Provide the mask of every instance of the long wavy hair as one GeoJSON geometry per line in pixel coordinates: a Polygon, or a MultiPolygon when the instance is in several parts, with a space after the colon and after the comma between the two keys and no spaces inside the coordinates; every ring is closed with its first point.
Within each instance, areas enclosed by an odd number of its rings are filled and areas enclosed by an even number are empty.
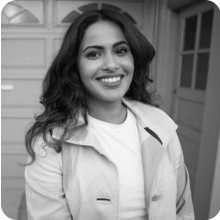
{"type": "Polygon", "coordinates": [[[114,22],[122,28],[131,50],[134,60],[134,73],[130,88],[125,95],[128,99],[136,100],[153,106],[158,107],[154,102],[152,92],[148,91],[147,87],[152,81],[149,77],[149,72],[150,64],[155,54],[155,51],[153,47],[146,38],[132,23],[126,16],[119,12],[111,10],[98,10],[84,13],[75,20],[69,27],[66,32],[60,49],[58,53],[55,57],[43,81],[42,88],[42,94],[40,98],[40,102],[44,107],[43,113],[35,117],[35,122],[26,133],[25,142],[26,148],[32,160],[29,164],[33,163],[35,159],[35,153],[33,147],[33,143],[36,137],[40,135],[43,135],[44,142],[55,149],[57,153],[61,152],[62,141],[68,132],[72,133],[77,129],[79,129],[88,124],[87,115],[88,110],[87,97],[87,93],[80,79],[77,64],[77,54],[86,29],[92,24],[99,21],[106,21],[106,20],[114,22]],[[52,135],[53,128],[59,126],[65,129],[60,141],[49,141],[48,134],[52,135]],[[85,124],[77,126],[79,115],[83,116],[85,124]]]}

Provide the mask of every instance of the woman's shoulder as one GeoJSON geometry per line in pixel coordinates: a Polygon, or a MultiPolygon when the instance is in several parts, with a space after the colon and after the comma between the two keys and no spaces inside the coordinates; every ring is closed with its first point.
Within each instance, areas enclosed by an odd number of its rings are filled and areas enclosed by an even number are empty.
{"type": "Polygon", "coordinates": [[[44,139],[43,134],[40,134],[34,138],[33,143],[33,148],[35,155],[36,161],[38,162],[49,163],[53,163],[56,167],[56,163],[61,169],[62,165],[62,153],[57,153],[55,149],[52,144],[53,144],[54,141],[51,135],[47,135],[47,141],[44,139]]]}
{"type": "Polygon", "coordinates": [[[174,121],[170,118],[170,116],[161,109],[156,107],[152,105],[147,104],[133,100],[123,99],[123,101],[127,106],[129,108],[133,111],[140,117],[146,118],[150,121],[155,124],[160,124],[164,123],[172,125],[175,125],[174,121]]]}

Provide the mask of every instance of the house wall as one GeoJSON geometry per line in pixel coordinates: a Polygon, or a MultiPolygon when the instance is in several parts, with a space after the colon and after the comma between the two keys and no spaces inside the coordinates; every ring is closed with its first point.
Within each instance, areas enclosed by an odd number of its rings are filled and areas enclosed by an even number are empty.
{"type": "Polygon", "coordinates": [[[213,56],[215,60],[213,63],[211,68],[213,68],[213,72],[216,72],[216,76],[218,76],[213,79],[213,81],[216,81],[216,85],[214,91],[212,91],[216,93],[216,97],[211,97],[217,102],[216,107],[216,115],[215,120],[217,120],[217,122],[215,128],[215,132],[219,131],[218,136],[218,140],[216,154],[216,159],[215,166],[212,189],[210,207],[209,216],[210,220],[212,218],[219,212],[220,208],[220,128],[219,130],[220,124],[220,119],[219,115],[220,109],[220,99],[219,97],[220,91],[218,83],[220,82],[219,72],[220,64],[219,66],[220,55],[219,50],[220,52],[220,45],[219,41],[220,35],[220,28],[219,30],[220,22],[220,12],[219,8],[215,7],[216,13],[215,21],[216,20],[215,36],[213,39],[213,47],[215,47],[214,51],[213,52],[213,56]]]}
{"type": "Polygon", "coordinates": [[[204,0],[170,0],[169,3],[169,7],[174,10],[179,11],[191,6],[195,4],[199,3],[203,1],[206,1],[204,0]]]}
{"type": "Polygon", "coordinates": [[[216,162],[215,166],[215,170],[213,186],[212,193],[210,209],[209,217],[210,219],[214,217],[219,212],[220,208],[220,129],[219,131],[219,135],[218,146],[216,162]]]}
{"type": "Polygon", "coordinates": [[[155,32],[154,36],[155,36],[154,44],[156,51],[155,62],[152,67],[153,73],[153,78],[155,82],[156,93],[158,96],[158,100],[160,104],[160,108],[164,110],[168,115],[172,116],[172,103],[173,89],[175,69],[175,57],[177,34],[177,14],[167,8],[169,1],[167,0],[159,1],[158,0],[156,10],[157,8],[155,23],[155,32]]]}

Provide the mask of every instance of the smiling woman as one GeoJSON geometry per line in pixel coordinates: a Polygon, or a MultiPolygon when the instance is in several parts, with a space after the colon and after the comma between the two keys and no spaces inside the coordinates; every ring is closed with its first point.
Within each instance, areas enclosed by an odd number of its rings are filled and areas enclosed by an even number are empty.
{"type": "Polygon", "coordinates": [[[134,70],[134,63],[133,56],[122,29],[115,23],[107,21],[101,21],[93,24],[86,30],[78,52],[78,60],[77,64],[81,81],[88,92],[88,101],[90,108],[89,114],[95,118],[109,122],[115,121],[117,123],[121,123],[125,120],[126,114],[119,114],[126,110],[122,104],[121,106],[121,99],[126,93],[132,81],[134,70]],[[106,102],[112,105],[114,101],[114,108],[117,108],[118,115],[111,115],[111,119],[107,114],[100,114],[103,112],[103,108],[106,108],[106,104],[104,105],[101,103],[106,102]]]}
{"type": "Polygon", "coordinates": [[[102,220],[130,219],[141,220],[159,220],[194,219],[188,173],[185,167],[180,144],[175,130],[177,126],[163,111],[159,110],[153,100],[153,94],[147,89],[148,84],[153,81],[149,77],[149,66],[154,56],[155,52],[153,47],[128,18],[119,12],[110,10],[94,10],[81,15],[71,24],[66,33],[60,50],[51,65],[44,80],[41,102],[44,107],[43,113],[36,117],[36,121],[26,134],[26,147],[30,156],[25,172],[26,184],[27,206],[29,219],[53,219],[102,220]]]}

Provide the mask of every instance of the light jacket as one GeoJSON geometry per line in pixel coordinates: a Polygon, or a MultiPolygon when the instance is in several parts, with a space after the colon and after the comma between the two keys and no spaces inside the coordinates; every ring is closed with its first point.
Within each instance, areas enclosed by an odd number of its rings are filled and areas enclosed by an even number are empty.
{"type": "MultiPolygon", "coordinates": [[[[44,144],[42,136],[38,138],[34,145],[34,149],[37,155],[34,164],[27,166],[25,171],[27,208],[29,219],[40,220],[46,219],[61,220],[118,220],[120,208],[119,201],[119,180],[117,168],[91,131],[89,124],[87,127],[79,130],[62,144],[62,153],[56,153],[55,150],[44,144]]],[[[194,220],[194,215],[190,187],[189,176],[184,161],[181,147],[176,133],[177,125],[161,110],[145,104],[134,101],[123,99],[124,104],[133,112],[136,118],[141,144],[145,186],[145,199],[148,216],[148,220],[194,220]]],[[[52,138],[59,140],[63,132],[62,128],[54,128],[52,138]]]]}

